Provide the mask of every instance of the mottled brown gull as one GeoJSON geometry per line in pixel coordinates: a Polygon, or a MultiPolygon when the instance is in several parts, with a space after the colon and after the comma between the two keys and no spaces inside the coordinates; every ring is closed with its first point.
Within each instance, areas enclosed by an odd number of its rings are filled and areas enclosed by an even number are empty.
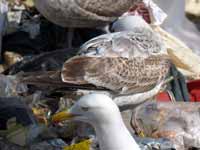
{"type": "Polygon", "coordinates": [[[59,78],[63,85],[64,84],[68,85],[71,84],[83,87],[87,85],[92,85],[98,87],[102,87],[110,90],[117,103],[121,105],[122,100],[123,104],[126,96],[128,100],[127,103],[137,104],[157,94],[162,86],[165,78],[168,73],[171,63],[169,57],[165,54],[166,50],[159,36],[150,29],[152,28],[144,27],[137,27],[130,31],[126,31],[102,35],[90,40],[83,45],[80,50],[79,55],[74,57],[70,59],[65,62],[61,71],[61,75],[59,72],[60,77],[56,78],[55,79],[55,75],[51,75],[47,73],[42,75],[36,76],[32,78],[26,79],[30,84],[38,80],[41,85],[43,81],[56,83],[55,80],[59,78]]]}
{"type": "MultiPolygon", "coordinates": [[[[133,22],[137,22],[133,24],[130,31],[125,31],[105,34],[92,39],[82,45],[79,53],[80,55],[98,57],[96,56],[103,57],[123,57],[127,58],[142,57],[146,58],[152,55],[158,55],[167,54],[166,48],[160,36],[151,29],[148,24],[146,24],[144,20],[140,21],[141,20],[137,17],[132,16],[131,19],[132,17],[133,22]]],[[[115,29],[119,27],[120,28],[117,30],[124,30],[119,25],[115,29]]]]}
{"type": "Polygon", "coordinates": [[[68,47],[72,47],[73,32],[73,28],[86,28],[103,27],[112,22],[122,15],[124,13],[134,4],[135,0],[116,0],[118,1],[110,0],[35,0],[36,8],[49,20],[54,23],[64,27],[68,27],[69,28],[68,37],[68,47]]]}
{"type": "Polygon", "coordinates": [[[142,95],[142,98],[145,100],[157,94],[159,91],[169,70],[171,64],[169,58],[166,56],[153,56],[146,58],[138,57],[130,59],[121,57],[93,57],[79,56],[71,59],[65,62],[62,70],[61,75],[63,82],[78,85],[86,85],[90,84],[101,87],[105,87],[113,92],[111,92],[116,99],[117,103],[121,105],[121,101],[120,96],[123,100],[127,96],[129,97],[129,101],[126,101],[134,104],[140,103],[143,101],[138,101],[138,96],[132,98],[132,95],[137,94],[142,95]]]}
{"type": "Polygon", "coordinates": [[[64,27],[68,27],[69,28],[68,37],[68,46],[70,47],[72,43],[73,33],[73,28],[89,28],[104,27],[109,24],[116,20],[124,14],[134,5],[143,2],[147,5],[145,5],[152,16],[154,19],[154,15],[156,18],[157,16],[156,21],[160,19],[157,15],[164,13],[151,1],[153,0],[116,0],[118,1],[110,0],[35,0],[35,4],[37,9],[49,20],[54,23],[64,27]]]}
{"type": "Polygon", "coordinates": [[[134,4],[135,0],[119,0],[115,1],[111,0],[35,0],[35,3],[38,10],[47,18],[51,21],[55,23],[64,27],[93,27],[105,25],[111,22],[112,22],[120,16],[125,12],[134,4]]]}

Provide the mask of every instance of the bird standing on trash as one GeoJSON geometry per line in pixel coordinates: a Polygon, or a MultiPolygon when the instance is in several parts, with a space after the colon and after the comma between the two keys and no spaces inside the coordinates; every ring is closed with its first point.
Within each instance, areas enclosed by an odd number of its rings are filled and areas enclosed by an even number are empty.
{"type": "Polygon", "coordinates": [[[58,122],[70,119],[77,121],[81,121],[86,122],[90,124],[94,127],[96,134],[100,147],[101,150],[140,150],[140,149],[136,142],[126,127],[123,121],[119,110],[117,106],[108,96],[101,94],[89,94],[91,95],[86,95],[80,98],[80,100],[76,103],[72,107],[68,112],[66,111],[53,115],[52,120],[54,122],[58,122]]]}

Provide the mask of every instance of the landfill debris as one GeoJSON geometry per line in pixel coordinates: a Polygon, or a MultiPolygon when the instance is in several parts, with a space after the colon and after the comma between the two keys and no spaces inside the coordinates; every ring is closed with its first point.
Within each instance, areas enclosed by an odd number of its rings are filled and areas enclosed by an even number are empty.
{"type": "Polygon", "coordinates": [[[19,81],[16,76],[6,76],[2,74],[0,74],[0,95],[1,97],[6,96],[4,97],[15,96],[19,96],[21,94],[26,93],[28,89],[27,90],[27,86],[19,81]]]}
{"type": "Polygon", "coordinates": [[[39,55],[34,56],[30,57],[26,57],[22,60],[17,63],[13,64],[12,66],[8,67],[8,69],[3,72],[6,74],[13,75],[22,71],[25,72],[41,71],[42,70],[44,71],[57,70],[62,67],[62,65],[66,59],[67,59],[72,56],[76,53],[76,51],[75,49],[67,50],[69,49],[64,49],[62,50],[57,50],[50,52],[45,52],[39,55]],[[68,55],[65,55],[66,54],[68,55]]]}
{"type": "MultiPolygon", "coordinates": [[[[184,15],[184,19],[174,19],[179,12],[184,12],[183,7],[184,0],[182,2],[175,0],[172,3],[167,0],[147,0],[131,7],[130,11],[126,12],[121,7],[114,17],[105,17],[104,19],[100,13],[91,25],[99,19],[103,20],[103,24],[107,24],[106,29],[102,28],[75,28],[72,42],[73,48],[67,48],[68,33],[68,29],[54,24],[49,21],[36,9],[34,1],[39,9],[39,3],[45,3],[40,0],[0,0],[0,105],[0,150],[43,150],[47,149],[52,150],[100,150],[98,140],[92,126],[82,122],[76,122],[66,121],[56,124],[52,124],[52,115],[58,112],[70,108],[81,96],[94,91],[88,91],[88,87],[85,89],[76,91],[76,87],[65,87],[62,85],[58,85],[56,76],[66,60],[77,55],[77,53],[85,42],[105,33],[109,31],[114,32],[110,27],[114,25],[113,21],[124,12],[126,13],[120,17],[122,26],[131,30],[131,26],[136,24],[129,24],[130,15],[137,15],[138,19],[142,17],[149,23],[154,24],[152,27],[153,31],[160,34],[167,48],[168,53],[174,63],[178,68],[182,75],[175,69],[170,71],[170,75],[175,79],[169,84],[167,89],[171,97],[178,101],[191,101],[186,84],[187,80],[200,79],[200,59],[196,44],[199,38],[199,31],[184,15]],[[22,83],[22,79],[27,79],[30,75],[34,77],[38,76],[45,77],[49,75],[53,77],[50,84],[46,86],[39,85],[31,85],[28,83],[22,83]],[[177,11],[168,11],[168,8],[176,8],[177,11]],[[46,74],[46,72],[57,72],[57,74],[46,74]],[[177,35],[176,33],[180,31],[185,34],[177,35]],[[187,38],[191,34],[189,45],[187,38]],[[181,30],[174,30],[179,26],[181,30]]],[[[135,109],[131,121],[132,107],[127,111],[128,116],[122,115],[126,126],[128,126],[134,138],[142,150],[167,150],[172,149],[183,150],[191,147],[200,148],[199,125],[199,104],[185,103],[159,103],[154,102],[141,105],[135,109]],[[134,131],[132,130],[131,125],[133,125],[134,131]]],[[[196,26],[200,29],[199,10],[199,1],[186,0],[186,12],[188,17],[195,22],[196,26]]],[[[94,12],[88,16],[93,17],[96,11],[91,7],[87,7],[94,12]]],[[[62,15],[52,21],[58,20],[63,23],[62,15]]],[[[108,93],[99,87],[100,93],[108,93]]],[[[195,89],[196,97],[198,100],[198,90],[195,89]]],[[[85,10],[81,15],[88,14],[85,10]]],[[[53,15],[58,13],[56,12],[51,10],[53,15]]],[[[88,27],[88,20],[85,25],[88,27]]],[[[79,21],[77,25],[82,25],[79,21]]],[[[112,14],[113,11],[108,7],[112,14]]],[[[61,76],[58,76],[61,82],[61,76]]],[[[55,0],[56,7],[58,6],[55,0]]]]}
{"type": "Polygon", "coordinates": [[[2,105],[1,104],[0,111],[0,135],[1,137],[5,137],[8,141],[11,141],[16,144],[24,146],[24,145],[29,144],[32,142],[39,133],[37,133],[39,130],[37,123],[34,116],[33,115],[31,109],[22,101],[24,100],[18,97],[10,97],[8,98],[4,97],[0,97],[0,101],[2,105]]]}
{"type": "Polygon", "coordinates": [[[7,14],[8,21],[8,25],[7,34],[11,34],[11,33],[19,31],[23,31],[29,33],[30,38],[33,39],[38,35],[39,35],[40,31],[40,27],[39,16],[37,14],[30,16],[32,15],[28,15],[29,12],[27,12],[25,5],[22,4],[18,6],[14,5],[15,7],[9,10],[9,12],[7,14]]]}
{"type": "Polygon", "coordinates": [[[186,11],[187,17],[188,15],[190,19],[194,20],[198,20],[200,17],[200,1],[198,0],[186,0],[186,11]]]}
{"type": "Polygon", "coordinates": [[[63,148],[67,145],[62,139],[54,138],[56,139],[52,139],[37,143],[34,144],[29,147],[30,150],[42,150],[46,149],[51,150],[63,150],[63,148]]]}
{"type": "Polygon", "coordinates": [[[174,64],[179,68],[185,70],[185,71],[182,72],[185,75],[190,78],[193,78],[195,74],[197,78],[195,79],[198,79],[200,74],[200,60],[200,56],[199,56],[196,54],[181,41],[172,35],[165,31],[161,28],[159,27],[155,27],[154,30],[160,34],[164,41],[167,48],[168,53],[174,64]],[[184,72],[187,71],[191,73],[186,73],[184,72]],[[191,60],[192,58],[192,62],[191,60]]]}
{"type": "Polygon", "coordinates": [[[3,150],[24,150],[24,147],[22,147],[18,145],[8,141],[4,139],[1,139],[0,142],[0,148],[3,150]]]}
{"type": "Polygon", "coordinates": [[[80,143],[69,146],[66,146],[62,149],[65,150],[90,150],[91,141],[89,140],[85,140],[87,141],[84,141],[80,143]]]}
{"type": "Polygon", "coordinates": [[[135,137],[136,140],[142,150],[166,150],[175,149],[174,144],[168,139],[163,138],[157,139],[149,138],[135,137]]]}
{"type": "Polygon", "coordinates": [[[11,52],[8,51],[4,52],[4,59],[5,63],[7,66],[8,67],[13,65],[22,60],[23,58],[21,55],[14,52],[11,52]]]}
{"type": "Polygon", "coordinates": [[[2,49],[2,40],[3,36],[5,33],[5,31],[7,27],[7,21],[6,14],[8,11],[8,4],[5,0],[1,0],[0,3],[0,63],[2,60],[2,55],[1,57],[2,49]]]}
{"type": "Polygon", "coordinates": [[[152,22],[150,23],[153,25],[159,25],[163,24],[163,23],[167,17],[167,15],[163,10],[158,7],[156,3],[151,0],[145,0],[143,1],[146,6],[149,10],[150,17],[152,22]]]}
{"type": "Polygon", "coordinates": [[[200,51],[199,47],[200,39],[199,40],[200,32],[197,26],[191,21],[186,17],[185,12],[185,1],[187,0],[172,0],[174,1],[168,0],[154,0],[155,3],[162,9],[163,9],[168,16],[164,22],[161,26],[164,29],[182,41],[189,47],[198,55],[200,55],[200,51]]]}
{"type": "Polygon", "coordinates": [[[140,106],[133,111],[132,122],[132,126],[138,134],[142,132],[146,137],[159,138],[168,138],[174,145],[176,150],[186,150],[193,147],[200,148],[200,133],[199,135],[200,129],[198,125],[200,122],[199,110],[200,106],[198,103],[159,103],[151,102],[140,106]]]}

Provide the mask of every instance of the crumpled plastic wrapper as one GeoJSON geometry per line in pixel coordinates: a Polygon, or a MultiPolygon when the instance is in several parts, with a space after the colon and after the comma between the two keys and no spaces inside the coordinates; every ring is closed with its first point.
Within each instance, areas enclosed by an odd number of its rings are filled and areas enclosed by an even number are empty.
{"type": "Polygon", "coordinates": [[[160,7],[155,4],[157,3],[155,3],[151,0],[143,0],[144,3],[148,9],[150,14],[151,20],[151,24],[154,25],[160,25],[164,22],[167,17],[167,15],[160,7]]]}
{"type": "Polygon", "coordinates": [[[155,3],[151,0],[143,0],[143,1],[148,9],[149,9],[150,17],[151,17],[152,25],[161,25],[167,17],[167,15],[161,8],[156,5],[156,3],[155,3]]]}
{"type": "Polygon", "coordinates": [[[39,15],[34,15],[32,17],[29,13],[28,9],[31,9],[33,6],[32,1],[15,1],[13,2],[9,2],[9,10],[7,13],[8,26],[6,32],[6,34],[10,34],[15,32],[22,31],[24,32],[29,33],[30,38],[33,39],[37,37],[38,34],[39,36],[40,30],[40,26],[39,15]]]}
{"type": "Polygon", "coordinates": [[[193,147],[198,148],[200,148],[200,125],[199,127],[200,121],[200,103],[154,103],[150,102],[152,103],[147,103],[136,108],[133,113],[131,122],[132,126],[139,135],[144,135],[145,137],[158,138],[167,138],[173,142],[177,150],[185,150],[193,147]]]}
{"type": "Polygon", "coordinates": [[[139,145],[142,150],[168,150],[175,149],[174,145],[173,144],[170,140],[163,138],[159,139],[145,138],[134,137],[134,138],[139,145]]]}
{"type": "Polygon", "coordinates": [[[6,76],[2,74],[0,74],[0,95],[1,97],[5,96],[3,97],[15,96],[19,96],[19,95],[27,92],[28,90],[27,86],[24,84],[19,82],[19,81],[16,76],[6,76]]]}

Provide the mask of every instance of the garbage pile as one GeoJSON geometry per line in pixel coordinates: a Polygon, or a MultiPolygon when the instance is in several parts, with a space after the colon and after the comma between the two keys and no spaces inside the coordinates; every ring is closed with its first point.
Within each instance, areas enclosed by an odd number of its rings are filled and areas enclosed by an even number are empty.
{"type": "Polygon", "coordinates": [[[200,99],[199,95],[200,91],[200,51],[199,46],[200,32],[199,7],[194,7],[194,1],[187,1],[186,10],[187,14],[195,23],[186,18],[184,9],[185,1],[176,0],[172,3],[167,0],[147,0],[139,1],[119,0],[114,5],[112,0],[90,0],[80,1],[68,0],[64,1],[34,0],[0,0],[0,150],[99,150],[129,149],[122,146],[132,146],[139,150],[166,150],[173,149],[177,150],[200,149],[199,104],[200,99]],[[108,126],[115,119],[115,112],[121,111],[123,121],[122,126],[119,120],[119,130],[114,131],[114,137],[111,131],[113,126],[108,126]],[[66,114],[71,112],[76,108],[79,114],[71,115],[66,114]],[[99,102],[98,97],[107,99],[108,95],[108,101],[99,102]],[[122,132],[123,124],[125,124],[125,130],[127,137],[122,132]],[[97,129],[103,123],[102,133],[97,129]],[[99,112],[105,116],[98,117],[99,112]],[[126,142],[131,138],[133,143],[126,142]],[[111,110],[116,107],[112,112],[105,109],[111,110]],[[100,138],[101,134],[106,136],[100,138]]]}

